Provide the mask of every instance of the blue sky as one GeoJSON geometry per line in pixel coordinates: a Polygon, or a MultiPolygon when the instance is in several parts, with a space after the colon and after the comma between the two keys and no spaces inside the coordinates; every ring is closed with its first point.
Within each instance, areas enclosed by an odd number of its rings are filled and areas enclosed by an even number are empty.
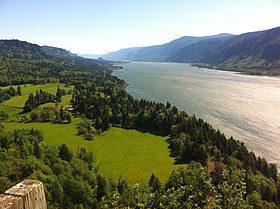
{"type": "Polygon", "coordinates": [[[225,32],[235,34],[240,34],[246,32],[262,30],[280,26],[280,0],[0,0],[0,39],[16,39],[23,40],[41,45],[49,45],[64,48],[76,53],[100,54],[118,50],[118,49],[136,46],[145,46],[165,43],[177,38],[184,36],[199,36],[212,35],[225,32]]]}

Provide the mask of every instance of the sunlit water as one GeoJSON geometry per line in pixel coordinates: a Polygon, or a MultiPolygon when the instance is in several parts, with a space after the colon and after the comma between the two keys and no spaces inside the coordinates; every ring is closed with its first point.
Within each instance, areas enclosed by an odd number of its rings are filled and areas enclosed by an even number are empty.
{"type": "Polygon", "coordinates": [[[254,151],[256,155],[259,155],[280,166],[280,78],[272,77],[265,77],[241,75],[233,72],[219,71],[193,67],[188,64],[176,63],[157,63],[135,62],[122,65],[124,68],[116,71],[112,74],[123,79],[128,83],[127,92],[137,98],[141,98],[163,102],[169,101],[180,109],[185,110],[190,114],[194,114],[213,125],[213,127],[219,129],[227,135],[244,142],[249,149],[254,151]]]}

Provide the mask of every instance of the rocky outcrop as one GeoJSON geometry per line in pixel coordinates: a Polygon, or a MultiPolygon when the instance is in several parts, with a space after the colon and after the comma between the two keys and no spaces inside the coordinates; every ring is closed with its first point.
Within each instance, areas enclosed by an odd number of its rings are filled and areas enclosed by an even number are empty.
{"type": "Polygon", "coordinates": [[[0,195],[0,208],[3,209],[47,209],[47,206],[44,192],[43,185],[40,181],[32,180],[24,180],[18,184],[13,187],[9,189],[3,194],[0,195]]]}

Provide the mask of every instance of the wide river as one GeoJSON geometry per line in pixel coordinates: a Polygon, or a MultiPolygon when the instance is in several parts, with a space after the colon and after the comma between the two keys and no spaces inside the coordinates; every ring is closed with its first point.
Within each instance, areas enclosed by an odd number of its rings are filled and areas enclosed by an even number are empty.
{"type": "Polygon", "coordinates": [[[123,64],[123,69],[114,71],[113,75],[123,79],[128,83],[127,92],[139,99],[141,98],[163,102],[169,101],[180,109],[188,112],[188,114],[194,114],[199,117],[210,123],[214,128],[219,129],[228,136],[233,136],[234,138],[244,142],[248,149],[276,164],[280,167],[280,78],[242,75],[233,72],[221,71],[193,67],[188,64],[176,63],[131,62],[133,63],[123,64]]]}

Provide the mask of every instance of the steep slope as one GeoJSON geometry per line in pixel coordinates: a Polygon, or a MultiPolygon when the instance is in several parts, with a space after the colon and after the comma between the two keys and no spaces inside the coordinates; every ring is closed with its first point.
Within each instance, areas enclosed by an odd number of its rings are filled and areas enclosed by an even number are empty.
{"type": "Polygon", "coordinates": [[[78,55],[74,54],[67,50],[60,48],[48,46],[41,46],[42,51],[46,54],[59,58],[68,58],[79,57],[78,55]]]}
{"type": "Polygon", "coordinates": [[[116,52],[110,53],[104,56],[105,59],[139,61],[158,61],[181,62],[188,62],[195,63],[199,66],[228,70],[238,71],[250,74],[280,75],[280,27],[279,27],[268,30],[260,31],[241,34],[242,35],[220,34],[215,36],[195,37],[186,36],[162,45],[152,46],[147,47],[122,49],[116,52]]]}
{"type": "Polygon", "coordinates": [[[222,46],[223,47],[225,43],[224,43],[226,39],[220,39],[213,39],[201,41],[195,43],[182,48],[178,50],[174,53],[169,56],[168,61],[177,62],[211,62],[211,61],[217,52],[217,50],[220,50],[222,46]]]}
{"type": "Polygon", "coordinates": [[[234,35],[223,33],[225,34],[220,34],[211,36],[199,37],[185,36],[181,38],[177,39],[166,44],[156,46],[146,47],[138,51],[135,56],[134,59],[140,61],[167,61],[172,54],[184,47],[204,40],[221,39],[226,39],[233,36],[234,35]]]}
{"type": "Polygon", "coordinates": [[[262,69],[271,70],[280,69],[280,27],[269,30],[263,31],[243,34],[239,36],[233,38],[229,40],[226,44],[213,58],[212,64],[218,64],[222,67],[228,68],[228,66],[231,66],[238,70],[243,68],[254,69],[262,69]]]}
{"type": "Polygon", "coordinates": [[[260,70],[269,70],[271,71],[280,69],[280,27],[268,30],[248,33],[247,33],[236,36],[226,40],[208,40],[195,43],[185,47],[179,50],[170,57],[169,61],[182,62],[199,62],[214,65],[218,68],[227,70],[248,71],[256,72],[260,70]]]}
{"type": "Polygon", "coordinates": [[[44,58],[47,56],[46,55],[41,49],[39,45],[29,43],[24,41],[14,40],[0,40],[0,56],[6,58],[26,59],[28,60],[35,59],[35,60],[44,58]]]}
{"type": "Polygon", "coordinates": [[[168,58],[178,50],[184,47],[189,45],[203,40],[212,39],[229,38],[233,36],[234,35],[223,33],[225,34],[221,34],[212,36],[199,37],[185,36],[162,45],[160,45],[145,47],[134,48],[122,49],[116,52],[109,53],[103,56],[103,58],[107,59],[118,60],[151,61],[166,61],[170,59],[168,58]]]}
{"type": "MultiPolygon", "coordinates": [[[[74,82],[76,74],[70,74],[75,71],[95,71],[107,69],[112,66],[108,63],[103,61],[83,58],[78,56],[74,56],[71,59],[67,58],[59,58],[51,55],[51,53],[47,54],[44,53],[39,45],[29,43],[24,41],[14,40],[0,40],[0,86],[14,85],[30,83],[35,84],[40,84],[48,82],[65,82],[69,81],[74,82]],[[68,78],[73,77],[70,79],[68,78]]],[[[60,49],[60,51],[68,53],[65,49],[60,49]]]]}
{"type": "Polygon", "coordinates": [[[144,48],[145,47],[131,47],[133,48],[129,48],[121,49],[115,52],[111,52],[102,56],[104,59],[109,60],[124,60],[122,61],[133,60],[134,58],[136,53],[140,50],[144,48]]]}

